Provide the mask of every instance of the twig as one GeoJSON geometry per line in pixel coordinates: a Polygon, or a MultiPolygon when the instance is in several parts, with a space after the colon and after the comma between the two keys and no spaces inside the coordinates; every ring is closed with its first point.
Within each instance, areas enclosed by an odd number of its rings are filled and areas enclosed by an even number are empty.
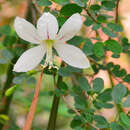
{"type": "Polygon", "coordinates": [[[39,94],[42,81],[43,74],[43,70],[40,75],[40,77],[36,87],[34,96],[31,107],[30,106],[30,110],[27,116],[27,121],[26,119],[25,125],[23,129],[24,130],[30,130],[32,125],[32,122],[33,120],[36,107],[36,106],[38,99],[39,94]]]}
{"type": "Polygon", "coordinates": [[[64,95],[63,94],[62,98],[65,103],[66,103],[67,107],[73,110],[76,114],[76,115],[80,116],[80,112],[74,108],[70,105],[68,103],[66,100],[64,95]]]}
{"type": "Polygon", "coordinates": [[[115,23],[118,23],[118,19],[119,15],[118,12],[119,4],[120,0],[117,0],[116,6],[116,10],[115,19],[115,23]]]}

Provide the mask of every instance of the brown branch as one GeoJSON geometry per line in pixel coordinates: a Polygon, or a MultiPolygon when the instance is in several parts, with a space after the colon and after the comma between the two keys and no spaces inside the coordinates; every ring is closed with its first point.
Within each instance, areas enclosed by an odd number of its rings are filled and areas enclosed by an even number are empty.
{"type": "Polygon", "coordinates": [[[119,15],[118,12],[119,4],[120,0],[117,0],[116,6],[116,10],[115,14],[116,12],[115,17],[115,23],[118,23],[118,19],[119,15]]]}
{"type": "Polygon", "coordinates": [[[30,108],[30,110],[27,116],[27,121],[26,119],[25,125],[23,129],[24,130],[30,130],[32,125],[32,122],[33,120],[36,107],[36,106],[38,99],[39,94],[42,81],[43,74],[43,70],[40,75],[40,77],[36,87],[35,92],[33,99],[32,104],[30,108]]]}

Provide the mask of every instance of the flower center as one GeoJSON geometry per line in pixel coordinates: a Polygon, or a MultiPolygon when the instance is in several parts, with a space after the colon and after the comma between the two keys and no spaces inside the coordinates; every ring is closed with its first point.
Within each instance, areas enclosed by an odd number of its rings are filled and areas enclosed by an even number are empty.
{"type": "Polygon", "coordinates": [[[45,45],[46,43],[47,50],[45,64],[45,66],[49,66],[52,67],[53,66],[52,53],[52,48],[54,41],[55,40],[44,40],[45,45]]]}

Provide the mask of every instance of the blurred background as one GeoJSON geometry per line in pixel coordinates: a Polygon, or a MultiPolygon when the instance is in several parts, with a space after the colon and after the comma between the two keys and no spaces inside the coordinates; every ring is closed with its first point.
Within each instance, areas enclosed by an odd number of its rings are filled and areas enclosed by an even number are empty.
{"type": "MultiPolygon", "coordinates": [[[[19,16],[25,18],[27,15],[28,10],[29,6],[29,0],[0,0],[0,90],[2,90],[2,88],[6,81],[6,79],[9,73],[7,74],[9,64],[15,64],[11,62],[12,57],[10,56],[8,60],[8,61],[1,59],[3,55],[8,58],[8,52],[5,47],[6,44],[10,45],[16,40],[14,36],[15,32],[13,27],[13,23],[16,16],[19,16]],[[5,35],[1,35],[1,34],[1,33],[5,35]]],[[[35,74],[37,75],[29,77],[25,81],[25,76],[15,77],[13,79],[13,83],[16,84],[22,84],[17,87],[17,88],[14,95],[12,100],[11,105],[9,112],[9,114],[11,118],[9,122],[10,126],[9,125],[5,126],[10,130],[18,130],[23,127],[31,102],[34,93],[34,89],[36,85],[37,79],[39,78],[39,74],[35,74]]],[[[42,81],[42,85],[38,103],[36,111],[35,118],[33,122],[33,126],[34,130],[40,130],[44,128],[46,128],[48,120],[52,102],[52,92],[54,87],[53,84],[53,79],[51,75],[49,75],[45,74],[43,79],[42,81]]],[[[119,14],[124,30],[124,34],[129,40],[130,42],[130,0],[121,0],[120,4],[119,5],[119,14]]],[[[60,106],[57,123],[57,130],[71,130],[70,126],[69,128],[70,121],[72,118],[67,109],[66,105],[61,99],[60,104],[60,106]]],[[[126,69],[129,74],[130,72],[130,57],[127,55],[122,54],[120,58],[116,59],[110,58],[107,59],[107,61],[113,61],[117,64],[119,64],[124,68],[126,69]]],[[[99,112],[101,113],[110,121],[114,119],[114,116],[116,111],[115,108],[107,110],[103,109],[99,112]]],[[[104,71],[102,71],[96,76],[101,77],[105,80],[105,86],[109,88],[110,82],[107,73],[104,71]]],[[[87,28],[83,26],[82,28],[82,32],[86,32],[85,33],[86,36],[91,38],[95,35],[91,30],[91,28],[87,28]]],[[[57,10],[61,8],[61,6],[57,4],[54,3],[49,7],[53,10],[57,10]]],[[[67,77],[63,79],[67,82],[67,83],[70,88],[72,86],[71,81],[72,80],[67,77]]],[[[106,37],[100,32],[102,39],[106,40],[106,37]]],[[[20,46],[10,46],[15,48],[20,48],[20,46]]],[[[23,52],[19,49],[18,51],[19,55],[23,52]]],[[[5,116],[4,119],[8,121],[8,117],[5,116]]],[[[130,89],[130,85],[126,84],[129,89],[130,89]]],[[[72,99],[71,98],[67,97],[68,101],[72,99]]],[[[125,109],[126,113],[129,109],[125,109]]],[[[115,84],[117,83],[116,79],[115,81],[114,80],[115,84]]],[[[91,0],[92,3],[95,0],[91,0]]],[[[42,10],[44,10],[44,7],[42,7],[42,10]]],[[[33,22],[34,24],[35,22],[35,18],[33,22]]],[[[8,46],[9,49],[11,47],[9,46],[8,46]]],[[[108,55],[112,55],[110,54],[108,53],[108,55]]]]}

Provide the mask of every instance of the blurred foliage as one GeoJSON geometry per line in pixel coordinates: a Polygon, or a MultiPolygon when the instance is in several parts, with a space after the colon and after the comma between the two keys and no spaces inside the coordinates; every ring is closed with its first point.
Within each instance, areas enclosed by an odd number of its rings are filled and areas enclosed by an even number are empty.
{"type": "MultiPolygon", "coordinates": [[[[64,67],[60,67],[58,71],[45,69],[45,75],[43,79],[43,86],[40,93],[38,104],[37,103],[36,118],[39,114],[44,118],[40,121],[39,125],[36,123],[33,124],[33,130],[40,130],[46,127],[46,125],[48,118],[45,113],[49,114],[51,108],[52,96],[55,94],[61,97],[65,96],[70,96],[70,100],[69,98],[66,105],[63,100],[61,100],[59,110],[58,117],[57,130],[65,129],[66,130],[72,129],[77,130],[96,130],[99,128],[102,130],[126,130],[130,129],[130,121],[129,112],[125,113],[123,109],[126,107],[130,107],[130,93],[128,89],[125,84],[130,83],[130,76],[125,69],[118,65],[113,62],[108,62],[105,60],[109,57],[105,54],[111,52],[112,53],[111,57],[116,59],[120,57],[121,53],[129,55],[130,53],[130,44],[126,38],[123,33],[123,28],[118,18],[118,24],[113,16],[109,14],[110,10],[114,12],[118,5],[118,0],[97,0],[93,3],[90,3],[89,0],[73,0],[73,3],[68,0],[37,0],[36,3],[41,7],[45,7],[43,11],[49,11],[57,17],[60,27],[62,26],[68,17],[75,13],[80,13],[84,10],[83,16],[85,20],[83,24],[83,28],[87,30],[88,27],[91,27],[91,31],[96,33],[96,37],[92,38],[85,35],[76,36],[71,39],[66,43],[80,47],[89,59],[91,63],[91,68],[86,69],[82,70],[66,65],[64,67]],[[110,88],[106,88],[104,84],[104,80],[99,77],[95,78],[93,77],[101,71],[99,70],[107,71],[109,75],[112,84],[110,88]],[[115,108],[117,112],[116,118],[112,121],[106,120],[108,119],[99,112],[104,108],[109,110],[115,108]],[[57,81],[58,74],[63,77],[63,81],[59,84],[59,88],[54,91],[53,77],[55,73],[57,81]],[[58,9],[52,10],[51,7],[53,3],[58,4],[62,9],[58,9]],[[108,37],[108,39],[104,41],[99,33],[102,29],[102,33],[108,37]],[[113,83],[113,78],[119,82],[116,85],[113,83]],[[72,106],[67,109],[68,103],[72,106]]],[[[0,96],[1,101],[0,106],[0,111],[2,108],[2,100],[3,96],[8,97],[12,95],[13,97],[12,104],[9,115],[0,112],[0,123],[6,125],[8,120],[10,120],[11,127],[7,130],[18,130],[20,129],[17,122],[18,118],[23,114],[27,113],[31,104],[35,86],[39,71],[35,70],[30,71],[26,73],[21,73],[11,72],[14,76],[11,82],[11,86],[6,90],[5,95],[2,95],[3,91],[5,90],[4,85],[7,81],[3,81],[4,76],[9,77],[8,72],[8,67],[14,63],[14,59],[17,59],[26,49],[30,47],[28,43],[18,37],[12,25],[10,24],[8,25],[4,25],[0,27],[0,96]]]]}

